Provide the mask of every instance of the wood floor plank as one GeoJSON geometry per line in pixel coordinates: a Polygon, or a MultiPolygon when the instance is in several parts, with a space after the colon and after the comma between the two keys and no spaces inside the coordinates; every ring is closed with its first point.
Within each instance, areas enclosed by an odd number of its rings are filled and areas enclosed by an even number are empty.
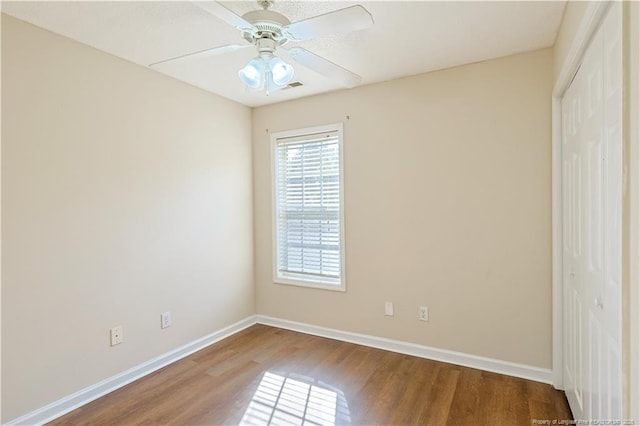
{"type": "Polygon", "coordinates": [[[454,426],[463,425],[471,425],[476,423],[478,414],[480,399],[480,395],[482,383],[482,372],[479,370],[465,368],[461,371],[455,393],[453,397],[452,404],[455,409],[450,411],[446,425],[454,426]]]}
{"type": "Polygon", "coordinates": [[[425,398],[434,382],[436,377],[435,370],[438,364],[434,362],[424,362],[425,360],[417,358],[412,358],[412,361],[407,370],[404,379],[404,388],[398,393],[399,399],[395,404],[395,408],[391,410],[392,416],[388,419],[388,423],[401,425],[410,424],[415,424],[423,415],[426,404],[424,404],[425,398]]]}
{"type": "Polygon", "coordinates": [[[429,395],[428,404],[423,411],[419,424],[438,425],[446,425],[449,414],[451,410],[451,406],[456,389],[460,373],[460,368],[453,368],[448,365],[444,364],[438,368],[437,376],[434,383],[430,390],[429,395]]]}
{"type": "Polygon", "coordinates": [[[570,411],[564,395],[549,385],[319,337],[261,325],[255,325],[88,404],[52,422],[57,425],[232,425],[244,422],[260,424],[433,425],[531,425],[532,419],[571,420],[570,411]]]}
{"type": "Polygon", "coordinates": [[[396,354],[387,351],[380,359],[378,366],[365,385],[349,405],[355,424],[381,424],[378,419],[384,415],[384,410],[386,410],[390,403],[389,383],[393,377],[388,372],[394,371],[401,362],[401,358],[396,354]]]}

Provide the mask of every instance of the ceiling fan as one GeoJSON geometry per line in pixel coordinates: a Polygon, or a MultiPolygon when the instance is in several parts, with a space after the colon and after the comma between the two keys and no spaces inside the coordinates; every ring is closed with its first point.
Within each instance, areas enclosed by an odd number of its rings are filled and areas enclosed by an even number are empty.
{"type": "Polygon", "coordinates": [[[217,1],[211,0],[202,2],[193,2],[200,8],[238,29],[245,43],[225,45],[176,57],[151,64],[150,67],[171,61],[190,59],[197,57],[215,55],[255,46],[259,54],[237,73],[244,84],[253,89],[265,89],[267,94],[283,88],[293,79],[294,68],[276,55],[277,49],[285,50],[291,58],[300,64],[333,80],[346,87],[353,87],[360,83],[360,76],[326,59],[298,46],[289,49],[284,46],[290,42],[304,41],[331,34],[346,33],[371,27],[374,23],[371,15],[363,6],[355,5],[292,23],[286,16],[269,9],[275,0],[257,0],[261,10],[254,10],[239,16],[217,1]]]}

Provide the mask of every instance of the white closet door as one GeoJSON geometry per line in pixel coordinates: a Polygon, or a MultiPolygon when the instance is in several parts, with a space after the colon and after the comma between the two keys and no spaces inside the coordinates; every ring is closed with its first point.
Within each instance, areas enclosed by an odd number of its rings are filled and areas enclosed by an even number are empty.
{"type": "Polygon", "coordinates": [[[573,414],[577,419],[610,420],[621,418],[621,290],[620,285],[621,263],[621,238],[622,136],[621,132],[622,104],[621,3],[613,3],[585,52],[581,66],[563,99],[563,289],[564,363],[563,370],[565,389],[573,414]]]}

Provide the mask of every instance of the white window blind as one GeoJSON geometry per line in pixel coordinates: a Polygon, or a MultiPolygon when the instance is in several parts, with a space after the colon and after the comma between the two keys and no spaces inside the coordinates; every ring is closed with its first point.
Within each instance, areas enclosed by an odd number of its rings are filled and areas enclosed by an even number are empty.
{"type": "Polygon", "coordinates": [[[343,254],[341,183],[341,131],[337,130],[276,137],[274,141],[275,176],[275,205],[276,251],[275,266],[277,274],[276,279],[308,282],[331,286],[343,286],[342,262],[343,254]]]}

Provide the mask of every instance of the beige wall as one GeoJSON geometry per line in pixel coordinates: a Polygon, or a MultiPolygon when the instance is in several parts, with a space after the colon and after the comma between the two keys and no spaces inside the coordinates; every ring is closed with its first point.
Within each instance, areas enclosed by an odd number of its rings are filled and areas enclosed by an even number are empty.
{"type": "Polygon", "coordinates": [[[3,421],[9,420],[239,320],[254,313],[251,156],[251,109],[3,15],[2,20],[2,344],[2,377],[3,421]],[[124,326],[125,343],[110,348],[108,329],[119,324],[124,326]],[[173,313],[173,327],[160,331],[160,313],[169,310],[173,313]]]}
{"type": "Polygon", "coordinates": [[[550,369],[551,351],[550,97],[552,86],[552,51],[548,49],[254,109],[254,204],[257,308],[259,314],[416,343],[550,369]],[[272,279],[272,219],[269,132],[339,122],[345,121],[344,157],[347,293],[273,284],[272,279]],[[430,321],[426,323],[417,320],[419,304],[430,306],[430,321]],[[395,302],[395,317],[383,316],[384,301],[395,302]]]}

